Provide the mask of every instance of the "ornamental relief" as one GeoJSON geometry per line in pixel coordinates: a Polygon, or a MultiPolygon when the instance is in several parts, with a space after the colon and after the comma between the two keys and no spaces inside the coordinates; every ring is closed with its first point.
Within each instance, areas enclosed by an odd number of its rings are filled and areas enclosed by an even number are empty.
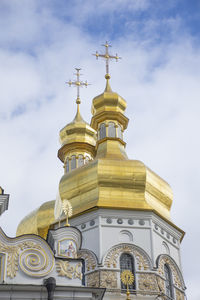
{"type": "Polygon", "coordinates": [[[7,253],[7,270],[6,268],[7,277],[10,277],[12,279],[16,276],[19,266],[23,272],[30,276],[39,277],[45,276],[52,268],[54,264],[54,259],[50,259],[46,253],[42,246],[37,243],[31,241],[28,241],[17,244],[19,245],[7,245],[0,242],[0,252],[4,252],[7,253]]]}
{"type": "Polygon", "coordinates": [[[185,299],[184,295],[185,294],[176,289],[176,300],[184,300],[185,299]]]}
{"type": "Polygon", "coordinates": [[[56,270],[59,276],[66,277],[70,279],[80,278],[78,279],[82,280],[82,273],[81,268],[82,270],[82,264],[80,262],[75,265],[72,264],[68,261],[61,260],[57,260],[56,263],[56,270]]]}
{"type": "Polygon", "coordinates": [[[139,274],[138,284],[139,290],[146,291],[159,291],[158,283],[155,275],[153,274],[139,274]]]}
{"type": "Polygon", "coordinates": [[[87,275],[86,276],[86,285],[89,287],[99,287],[100,276],[98,271],[96,271],[87,275]]]}
{"type": "Polygon", "coordinates": [[[101,271],[100,274],[100,287],[103,287],[109,289],[117,288],[117,272],[109,271],[101,271]]]}
{"type": "Polygon", "coordinates": [[[87,272],[94,270],[97,266],[97,260],[95,256],[91,251],[87,250],[86,250],[82,249],[84,250],[79,250],[77,256],[79,258],[80,258],[84,259],[85,263],[85,267],[87,272]]]}
{"type": "Polygon", "coordinates": [[[150,268],[150,261],[144,255],[140,250],[133,245],[123,244],[119,245],[118,245],[110,250],[107,254],[104,260],[104,263],[106,267],[111,268],[117,268],[119,265],[119,258],[120,254],[125,253],[131,253],[135,257],[138,270],[146,270],[150,268]]]}
{"type": "Polygon", "coordinates": [[[164,276],[164,265],[167,264],[168,264],[172,272],[173,277],[173,281],[174,285],[178,287],[178,288],[182,288],[182,284],[178,273],[177,268],[173,262],[173,260],[167,256],[162,256],[159,262],[158,272],[163,278],[164,276]]]}

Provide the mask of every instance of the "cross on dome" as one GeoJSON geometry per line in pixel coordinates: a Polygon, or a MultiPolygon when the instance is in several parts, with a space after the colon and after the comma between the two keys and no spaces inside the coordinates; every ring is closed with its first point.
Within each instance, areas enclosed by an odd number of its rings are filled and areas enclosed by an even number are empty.
{"type": "Polygon", "coordinates": [[[87,80],[84,82],[80,80],[80,76],[83,74],[80,74],[80,72],[81,68],[74,68],[76,69],[76,73],[74,75],[78,76],[77,77],[75,81],[73,81],[69,80],[69,81],[65,83],[69,84],[70,88],[72,86],[76,86],[77,88],[77,96],[76,103],[79,105],[81,103],[80,98],[80,87],[86,86],[86,88],[89,84],[90,85],[87,81],[87,80]]]}
{"type": "Polygon", "coordinates": [[[97,59],[100,57],[105,59],[106,61],[106,73],[105,77],[106,79],[110,79],[109,68],[109,60],[115,59],[117,63],[118,59],[121,59],[121,57],[119,57],[117,53],[114,57],[114,55],[109,54],[108,49],[109,47],[113,47],[106,41],[106,43],[101,46],[104,46],[105,48],[105,53],[103,54],[98,53],[98,52],[97,50],[95,54],[92,55],[96,56],[96,60],[97,59]]]}

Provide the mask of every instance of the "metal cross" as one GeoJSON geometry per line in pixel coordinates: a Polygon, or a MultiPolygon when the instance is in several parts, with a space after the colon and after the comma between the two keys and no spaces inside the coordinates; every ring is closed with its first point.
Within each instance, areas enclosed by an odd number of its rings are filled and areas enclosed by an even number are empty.
{"type": "Polygon", "coordinates": [[[74,75],[78,76],[76,77],[78,78],[74,81],[69,80],[69,81],[65,83],[69,84],[70,88],[72,86],[76,86],[77,88],[77,99],[76,101],[78,105],[80,102],[80,87],[86,86],[86,87],[90,84],[86,81],[88,80],[84,81],[86,82],[80,81],[80,75],[83,75],[79,73],[81,72],[80,71],[81,69],[79,68],[74,68],[76,69],[76,73],[74,75]]]}
{"type": "Polygon", "coordinates": [[[105,74],[106,79],[109,79],[110,78],[109,71],[109,60],[116,59],[116,62],[119,61],[117,60],[122,58],[117,55],[119,54],[117,54],[114,56],[109,54],[108,49],[108,48],[112,46],[110,45],[109,45],[107,41],[106,42],[104,45],[101,45],[105,47],[105,54],[99,54],[97,50],[95,54],[92,55],[96,56],[96,60],[97,59],[100,57],[104,58],[106,61],[106,76],[105,74]]]}

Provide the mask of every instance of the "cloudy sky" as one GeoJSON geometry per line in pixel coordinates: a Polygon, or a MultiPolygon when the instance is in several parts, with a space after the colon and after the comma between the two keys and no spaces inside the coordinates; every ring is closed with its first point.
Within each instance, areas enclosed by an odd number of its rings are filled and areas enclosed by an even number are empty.
{"type": "Polygon", "coordinates": [[[82,104],[81,109],[84,119],[90,122],[92,98],[103,91],[105,84],[105,67],[103,61],[96,61],[92,55],[96,50],[103,51],[101,44],[108,40],[112,45],[112,54],[118,53],[123,58],[118,63],[112,62],[110,67],[112,89],[127,99],[127,109],[126,114],[130,120],[125,137],[129,158],[141,160],[170,184],[174,193],[174,200],[171,212],[173,222],[185,231],[186,235],[182,243],[182,259],[188,299],[200,300],[199,281],[200,227],[199,223],[200,215],[199,185],[200,171],[200,140],[199,136],[200,120],[200,0],[102,0],[98,1],[80,0],[0,0],[0,180],[0,184],[10,196],[9,210],[1,217],[0,223],[7,235],[14,237],[17,225],[24,216],[44,202],[55,198],[57,192],[59,180],[63,172],[62,164],[57,157],[59,146],[59,130],[74,118],[76,89],[67,87],[65,82],[73,77],[74,67],[82,67],[83,79],[87,79],[92,85],[81,91],[82,104]]]}

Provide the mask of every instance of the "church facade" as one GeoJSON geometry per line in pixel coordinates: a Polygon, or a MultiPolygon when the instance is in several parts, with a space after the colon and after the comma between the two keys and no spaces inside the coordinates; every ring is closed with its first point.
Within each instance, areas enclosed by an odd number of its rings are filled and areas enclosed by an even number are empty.
{"type": "Polygon", "coordinates": [[[168,299],[185,300],[185,286],[181,266],[180,245],[185,233],[170,220],[170,211],[172,203],[172,192],[170,186],[161,178],[140,161],[129,159],[126,153],[123,135],[128,125],[128,119],[125,115],[126,102],[122,97],[112,90],[110,85],[109,64],[110,59],[119,59],[118,55],[113,56],[108,53],[109,46],[106,41],[104,54],[95,53],[95,57],[106,59],[106,86],[104,92],[93,99],[92,106],[92,116],[90,125],[83,120],[80,111],[80,102],[79,87],[88,83],[80,80],[80,69],[76,69],[77,73],[77,80],[67,82],[77,87],[77,112],[73,121],[65,126],[60,132],[61,147],[58,151],[58,156],[64,167],[64,174],[60,180],[58,192],[56,200],[47,202],[24,218],[18,226],[16,239],[9,239],[1,230],[0,235],[1,275],[0,299],[11,299],[11,293],[8,289],[13,291],[13,299],[61,299],[75,298],[100,299],[168,299]],[[68,213],[64,213],[63,202],[68,200],[72,208],[73,214],[69,221],[71,226],[65,226],[68,213]],[[123,275],[126,270],[133,275],[129,281],[123,280],[123,275]],[[36,287],[34,296],[30,296],[32,287],[36,287]]]}

